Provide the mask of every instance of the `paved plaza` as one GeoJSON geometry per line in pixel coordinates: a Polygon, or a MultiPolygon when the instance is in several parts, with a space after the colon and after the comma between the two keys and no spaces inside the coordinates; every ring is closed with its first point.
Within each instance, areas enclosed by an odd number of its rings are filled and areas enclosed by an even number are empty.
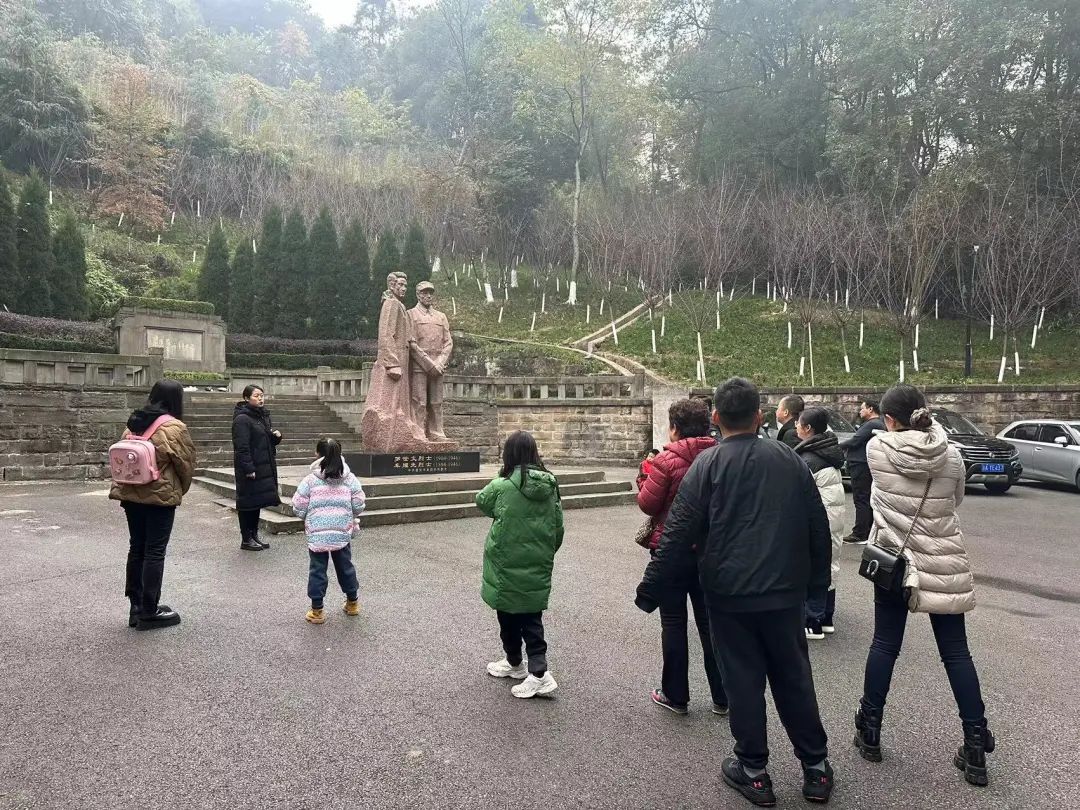
{"type": "MultiPolygon", "coordinates": [[[[648,556],[630,541],[642,518],[633,507],[568,512],[547,623],[551,667],[561,686],[553,699],[518,700],[483,668],[500,654],[495,617],[478,596],[486,518],[368,530],[353,552],[361,578],[361,618],[344,617],[332,582],[325,626],[304,623],[307,560],[302,536],[275,537],[268,552],[241,553],[233,514],[211,505],[210,493],[194,489],[179,512],[166,566],[164,600],[183,614],[182,626],[150,634],[127,629],[122,570],[127,542],[120,509],[101,484],[0,485],[0,808],[33,808],[433,808],[739,808],[751,806],[723,786],[718,765],[733,744],[725,720],[711,715],[699,657],[693,654],[691,716],[678,718],[648,702],[660,670],[659,617],[638,612],[631,599],[648,556]]],[[[999,749],[991,757],[991,788],[969,787],[950,762],[962,734],[926,616],[912,617],[885,717],[883,764],[864,763],[851,745],[852,726],[872,624],[870,585],[856,576],[858,550],[845,549],[835,637],[812,643],[814,673],[837,776],[832,806],[846,808],[1046,808],[1080,805],[1078,638],[1080,634],[1080,495],[1064,490],[1025,485],[1000,498],[972,489],[960,512],[977,576],[979,606],[968,627],[999,749]]],[[[771,770],[781,807],[802,807],[797,763],[773,713],[771,770]]]]}

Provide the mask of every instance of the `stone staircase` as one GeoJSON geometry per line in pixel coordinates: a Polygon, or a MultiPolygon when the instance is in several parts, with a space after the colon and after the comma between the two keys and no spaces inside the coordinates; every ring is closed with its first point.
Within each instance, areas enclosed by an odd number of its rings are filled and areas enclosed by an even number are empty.
{"type": "MultiPolygon", "coordinates": [[[[475,494],[494,477],[498,468],[486,464],[478,474],[450,475],[370,479],[362,480],[368,505],[360,520],[361,527],[448,520],[482,515],[474,504],[475,494]]],[[[635,497],[631,480],[608,481],[603,470],[557,470],[564,510],[593,507],[635,504],[635,497]]],[[[265,532],[274,534],[302,532],[304,523],[293,515],[291,497],[308,468],[304,466],[279,466],[279,479],[283,504],[273,509],[262,509],[261,526],[265,532]]],[[[203,469],[195,478],[196,482],[223,497],[214,503],[227,508],[234,508],[235,486],[232,467],[225,469],[203,469]]]]}
{"type": "MultiPolygon", "coordinates": [[[[276,451],[279,466],[307,463],[315,458],[315,444],[320,437],[330,437],[339,440],[346,452],[359,452],[361,439],[345,422],[315,396],[278,396],[268,399],[266,406],[271,415],[274,427],[283,433],[283,440],[276,451]]],[[[189,392],[185,397],[184,423],[188,426],[197,449],[198,467],[202,469],[232,467],[233,459],[231,432],[233,408],[242,399],[238,394],[225,393],[189,392]]]]}

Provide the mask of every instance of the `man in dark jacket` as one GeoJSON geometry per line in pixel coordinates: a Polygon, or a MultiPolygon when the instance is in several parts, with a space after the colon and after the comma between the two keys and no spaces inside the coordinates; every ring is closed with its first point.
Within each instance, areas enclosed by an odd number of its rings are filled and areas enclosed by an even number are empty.
{"type": "Polygon", "coordinates": [[[776,439],[781,442],[793,448],[800,443],[796,429],[798,419],[805,407],[805,403],[802,397],[794,394],[783,397],[776,408],[776,422],[779,427],[776,439]]]}
{"type": "Polygon", "coordinates": [[[761,422],[760,397],[752,382],[734,377],[715,389],[713,418],[725,438],[716,447],[699,454],[686,474],[667,518],[659,548],[638,588],[636,604],[648,613],[655,609],[684,568],[687,555],[696,554],[715,649],[729,699],[735,756],[723,760],[723,780],[755,804],[768,807],[776,802],[767,770],[768,755],[764,690],[768,678],[779,714],[804,769],[803,796],[814,801],[828,801],[834,776],[827,760],[827,738],[820,719],[805,636],[803,604],[808,592],[824,591],[829,584],[831,551],[828,519],[811,472],[789,447],[755,436],[761,422]]]}
{"type": "Polygon", "coordinates": [[[876,432],[887,430],[880,416],[878,401],[871,399],[864,399],[860,408],[861,425],[853,436],[839,445],[845,451],[855,510],[855,521],[851,534],[844,538],[846,544],[866,544],[873,524],[873,513],[871,503],[872,476],[867,462],[866,445],[876,432]]]}

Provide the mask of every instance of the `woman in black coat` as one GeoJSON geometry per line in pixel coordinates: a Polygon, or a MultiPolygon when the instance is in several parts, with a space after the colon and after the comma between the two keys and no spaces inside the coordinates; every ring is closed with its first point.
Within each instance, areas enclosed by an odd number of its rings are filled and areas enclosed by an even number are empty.
{"type": "Polygon", "coordinates": [[[244,401],[235,405],[232,429],[234,456],[234,475],[236,487],[236,506],[241,532],[241,550],[261,550],[269,548],[269,543],[260,541],[258,534],[260,509],[280,504],[276,459],[276,448],[283,438],[280,431],[273,429],[269,414],[264,407],[264,390],[257,386],[249,385],[243,391],[244,401]]]}

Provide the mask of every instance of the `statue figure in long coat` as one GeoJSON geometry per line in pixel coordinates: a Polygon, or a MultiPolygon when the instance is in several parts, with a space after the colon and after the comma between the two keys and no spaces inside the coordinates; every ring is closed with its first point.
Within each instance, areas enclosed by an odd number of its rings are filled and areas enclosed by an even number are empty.
{"type": "Polygon", "coordinates": [[[415,349],[410,320],[403,302],[407,285],[406,274],[394,271],[387,276],[387,289],[383,295],[379,322],[377,358],[372,370],[370,388],[366,396],[365,408],[361,422],[361,438],[364,451],[372,453],[423,452],[433,448],[426,438],[424,428],[414,423],[410,398],[410,354],[415,349]]]}

